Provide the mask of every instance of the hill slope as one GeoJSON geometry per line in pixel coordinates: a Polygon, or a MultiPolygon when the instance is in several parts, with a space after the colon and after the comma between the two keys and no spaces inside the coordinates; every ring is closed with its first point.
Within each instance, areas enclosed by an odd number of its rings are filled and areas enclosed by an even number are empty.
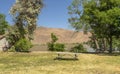
{"type": "Polygon", "coordinates": [[[54,33],[58,38],[59,39],[58,42],[63,43],[80,43],[85,42],[89,40],[89,36],[92,35],[90,33],[86,34],[85,34],[82,32],[76,32],[69,30],[54,28],[50,28],[42,27],[38,27],[35,31],[34,36],[34,40],[31,42],[34,44],[45,44],[51,41],[51,33],[54,33]]]}

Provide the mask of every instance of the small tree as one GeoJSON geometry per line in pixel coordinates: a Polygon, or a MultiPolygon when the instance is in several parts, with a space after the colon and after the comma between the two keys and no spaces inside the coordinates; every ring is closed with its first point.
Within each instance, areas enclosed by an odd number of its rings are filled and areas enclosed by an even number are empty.
{"type": "Polygon", "coordinates": [[[54,51],[54,47],[55,43],[58,39],[55,34],[54,36],[54,34],[55,33],[51,33],[51,37],[52,41],[49,43],[48,44],[48,49],[52,51],[54,51]]]}
{"type": "Polygon", "coordinates": [[[52,41],[49,43],[48,44],[48,49],[51,51],[64,51],[64,47],[65,48],[64,44],[58,43],[55,42],[58,40],[57,36],[53,33],[51,33],[51,37],[52,41]]]}
{"type": "Polygon", "coordinates": [[[53,33],[51,33],[51,39],[52,39],[51,43],[55,43],[58,39],[56,35],[53,33]]]}

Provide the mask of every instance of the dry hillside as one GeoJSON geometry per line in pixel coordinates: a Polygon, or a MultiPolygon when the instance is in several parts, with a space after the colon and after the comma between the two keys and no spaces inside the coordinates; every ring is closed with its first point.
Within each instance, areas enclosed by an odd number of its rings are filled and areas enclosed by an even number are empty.
{"type": "Polygon", "coordinates": [[[51,41],[51,33],[54,33],[58,38],[59,39],[58,42],[63,43],[80,43],[85,42],[89,40],[90,33],[86,34],[85,34],[82,32],[76,32],[69,30],[54,28],[50,28],[42,27],[38,27],[35,31],[34,36],[34,40],[32,41],[34,45],[35,44],[45,44],[51,41]]]}

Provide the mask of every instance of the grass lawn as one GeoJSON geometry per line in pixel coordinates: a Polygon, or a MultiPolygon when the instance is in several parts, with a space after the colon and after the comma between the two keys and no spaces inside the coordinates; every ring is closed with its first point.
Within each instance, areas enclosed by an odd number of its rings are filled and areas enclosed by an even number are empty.
{"type": "Polygon", "coordinates": [[[78,56],[79,60],[78,61],[68,60],[52,60],[58,55],[55,53],[50,53],[52,52],[44,53],[8,53],[2,53],[1,51],[0,56],[0,74],[120,74],[120,55],[116,56],[103,55],[87,54],[79,54],[78,56]]]}

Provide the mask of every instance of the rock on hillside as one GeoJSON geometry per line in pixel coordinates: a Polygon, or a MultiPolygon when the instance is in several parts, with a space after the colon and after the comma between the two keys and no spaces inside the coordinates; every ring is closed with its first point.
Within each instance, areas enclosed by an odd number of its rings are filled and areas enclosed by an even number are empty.
{"type": "Polygon", "coordinates": [[[86,34],[85,34],[82,32],[76,32],[69,30],[62,29],[56,28],[50,28],[42,27],[38,27],[35,31],[34,36],[34,40],[31,42],[34,44],[45,44],[51,41],[51,33],[54,33],[58,38],[59,39],[58,42],[63,43],[79,43],[86,42],[90,39],[88,38],[92,35],[90,33],[86,34]]]}

